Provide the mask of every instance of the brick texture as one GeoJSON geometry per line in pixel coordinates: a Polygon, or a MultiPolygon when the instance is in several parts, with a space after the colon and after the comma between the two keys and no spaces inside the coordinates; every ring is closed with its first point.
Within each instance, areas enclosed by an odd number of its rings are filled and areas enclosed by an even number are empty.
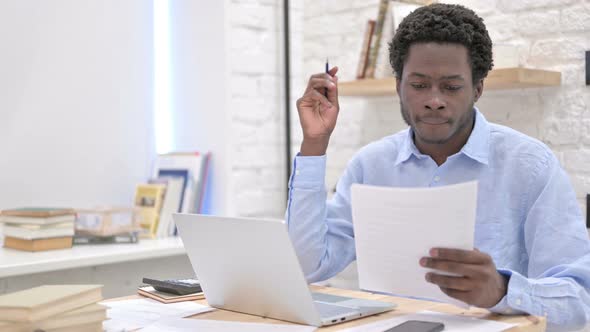
{"type": "MultiPolygon", "coordinates": [[[[229,100],[231,120],[227,135],[231,137],[228,149],[230,150],[232,182],[231,202],[235,214],[242,216],[272,217],[279,218],[283,216],[286,203],[286,177],[284,114],[284,54],[283,1],[269,0],[232,0],[228,7],[229,26],[228,41],[230,72],[229,100]]],[[[303,66],[303,0],[290,0],[291,58],[293,95],[300,90],[302,79],[300,74],[303,66]]],[[[294,97],[292,106],[295,111],[294,97]]]]}

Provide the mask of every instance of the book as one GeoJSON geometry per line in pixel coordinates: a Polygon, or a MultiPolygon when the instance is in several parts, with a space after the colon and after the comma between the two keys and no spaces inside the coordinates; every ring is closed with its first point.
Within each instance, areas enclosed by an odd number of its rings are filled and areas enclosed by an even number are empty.
{"type": "Polygon", "coordinates": [[[138,289],[138,294],[158,301],[166,304],[187,301],[191,301],[203,299],[205,298],[203,292],[196,293],[184,295],[178,295],[162,292],[155,290],[152,286],[148,285],[141,285],[138,289]]]}
{"type": "Polygon", "coordinates": [[[20,216],[0,215],[0,222],[4,223],[21,224],[32,224],[45,225],[58,223],[69,222],[73,222],[77,219],[75,215],[67,215],[48,217],[30,217],[20,216]]]}
{"type": "Polygon", "coordinates": [[[74,222],[66,222],[64,223],[60,223],[45,225],[31,224],[33,225],[25,224],[16,224],[8,223],[4,225],[3,232],[5,236],[29,240],[46,238],[74,236],[74,222]]]}
{"type": "Polygon", "coordinates": [[[173,170],[185,170],[189,172],[190,177],[184,194],[181,213],[201,213],[203,205],[203,199],[209,164],[211,155],[209,152],[205,153],[195,152],[175,152],[171,153],[158,155],[155,165],[153,175],[154,178],[165,176],[164,171],[169,172],[173,170]]]}
{"type": "Polygon", "coordinates": [[[138,243],[138,238],[137,233],[131,232],[132,233],[118,234],[103,236],[78,234],[76,234],[73,239],[73,244],[77,245],[88,244],[113,244],[138,243]]]}
{"type": "Polygon", "coordinates": [[[180,212],[184,179],[179,177],[172,177],[168,178],[159,178],[150,180],[149,183],[159,183],[167,185],[164,199],[160,213],[160,217],[156,234],[158,238],[166,237],[172,235],[174,229],[172,215],[174,213],[180,212]]]}
{"type": "Polygon", "coordinates": [[[95,303],[102,300],[102,285],[45,285],[0,296],[0,320],[15,322],[34,322],[38,321],[85,306],[95,303]]]}
{"type": "Polygon", "coordinates": [[[190,199],[189,191],[194,190],[193,186],[194,180],[191,176],[189,169],[159,169],[158,172],[157,179],[164,181],[168,179],[178,179],[182,181],[182,186],[180,202],[179,211],[177,212],[181,212],[189,206],[184,203],[190,199]]]}
{"type": "Polygon", "coordinates": [[[6,236],[5,235],[4,242],[4,247],[13,249],[36,252],[49,250],[71,248],[72,246],[72,236],[38,239],[29,240],[6,236]]]}
{"type": "MultiPolygon", "coordinates": [[[[107,319],[106,313],[107,307],[96,303],[88,305],[69,311],[35,322],[16,322],[0,321],[0,331],[5,332],[27,332],[39,330],[48,331],[52,332],[57,329],[80,327],[80,325],[96,324],[101,323],[107,319]]],[[[87,330],[79,329],[76,331],[85,331],[87,330]]]]}
{"type": "Polygon", "coordinates": [[[359,79],[363,79],[365,76],[365,72],[367,67],[368,61],[368,55],[370,50],[371,42],[375,25],[375,20],[368,20],[365,30],[361,51],[358,64],[356,78],[359,79]]]}
{"type": "Polygon", "coordinates": [[[374,77],[380,78],[389,77],[393,77],[394,75],[389,59],[389,53],[388,49],[389,45],[393,38],[393,32],[395,28],[394,16],[393,9],[398,2],[392,1],[389,6],[390,11],[389,9],[385,14],[380,46],[380,50],[378,50],[377,55],[375,66],[374,77]]]}
{"type": "Polygon", "coordinates": [[[33,207],[26,207],[22,208],[18,208],[14,209],[4,210],[1,213],[2,216],[17,216],[22,217],[45,218],[59,216],[71,215],[75,215],[75,210],[68,208],[55,208],[33,207]]]}
{"type": "Polygon", "coordinates": [[[393,77],[394,75],[389,59],[389,52],[387,51],[388,43],[391,42],[399,25],[408,14],[425,4],[418,3],[418,1],[414,3],[411,1],[392,1],[389,5],[389,13],[385,15],[382,37],[382,50],[378,51],[376,63],[375,76],[380,78],[387,77],[393,77]]]}
{"type": "Polygon", "coordinates": [[[376,64],[380,48],[381,39],[384,23],[390,0],[380,0],[378,15],[375,26],[373,35],[371,48],[369,53],[369,57],[367,67],[365,74],[365,78],[374,78],[375,74],[376,64]]]}
{"type": "Polygon", "coordinates": [[[166,190],[166,186],[161,184],[141,184],[136,187],[135,200],[135,207],[139,208],[139,212],[141,217],[140,225],[141,229],[140,237],[156,238],[158,225],[162,206],[166,190]]]}

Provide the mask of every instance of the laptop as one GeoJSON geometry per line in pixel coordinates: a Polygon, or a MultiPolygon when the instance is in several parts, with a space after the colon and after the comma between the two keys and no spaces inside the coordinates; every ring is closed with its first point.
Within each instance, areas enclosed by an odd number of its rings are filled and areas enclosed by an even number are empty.
{"type": "Polygon", "coordinates": [[[311,293],[288,235],[286,225],[283,221],[246,218],[221,217],[195,214],[173,214],[173,218],[195,273],[200,282],[208,304],[212,307],[297,323],[318,326],[326,326],[392,310],[397,305],[387,302],[352,298],[320,293],[311,293]]]}

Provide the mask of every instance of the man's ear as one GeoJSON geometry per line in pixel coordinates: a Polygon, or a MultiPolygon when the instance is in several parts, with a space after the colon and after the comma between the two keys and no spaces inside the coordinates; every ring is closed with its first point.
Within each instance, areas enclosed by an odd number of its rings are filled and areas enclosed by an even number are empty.
{"type": "Polygon", "coordinates": [[[399,97],[400,94],[401,84],[401,79],[398,77],[395,78],[396,84],[396,91],[399,97]]]}
{"type": "Polygon", "coordinates": [[[477,102],[482,95],[483,94],[484,84],[484,79],[480,79],[479,81],[475,83],[474,88],[475,95],[474,96],[474,101],[477,102]]]}

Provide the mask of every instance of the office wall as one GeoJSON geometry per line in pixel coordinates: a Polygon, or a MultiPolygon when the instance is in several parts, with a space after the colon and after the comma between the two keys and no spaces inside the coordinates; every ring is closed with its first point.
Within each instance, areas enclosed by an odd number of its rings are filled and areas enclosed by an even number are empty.
{"type": "MultiPolygon", "coordinates": [[[[585,196],[590,190],[590,139],[587,134],[590,128],[590,88],[584,85],[584,50],[590,50],[590,3],[586,1],[564,0],[531,1],[485,0],[462,0],[453,2],[472,8],[483,18],[494,43],[508,43],[518,46],[520,66],[562,71],[562,83],[560,87],[533,89],[492,91],[486,90],[477,105],[490,121],[506,125],[543,141],[551,147],[570,176],[581,206],[585,210],[585,196]]],[[[345,0],[336,2],[325,0],[306,0],[304,14],[304,76],[321,71],[324,57],[329,56],[333,63],[341,67],[340,80],[354,79],[366,20],[377,16],[378,0],[345,0]]],[[[397,97],[359,98],[341,98],[341,114],[328,153],[328,185],[335,184],[350,157],[362,146],[375,139],[395,132],[405,127],[400,115],[397,97]]]]}
{"type": "MultiPolygon", "coordinates": [[[[211,186],[213,203],[212,212],[216,214],[251,216],[282,217],[286,204],[286,188],[284,124],[284,69],[283,2],[272,0],[246,1],[226,0],[222,1],[171,1],[171,44],[173,132],[174,150],[208,150],[213,152],[211,186]]],[[[302,0],[292,1],[292,34],[296,40],[292,41],[293,53],[293,75],[297,80],[301,68],[302,28],[302,0]]]]}
{"type": "MultiPolygon", "coordinates": [[[[231,176],[232,185],[231,200],[235,207],[234,212],[238,215],[282,218],[286,207],[287,181],[285,151],[285,129],[284,38],[283,1],[272,0],[244,1],[232,0],[228,12],[230,20],[229,29],[229,39],[230,88],[229,104],[231,124],[227,133],[230,140],[230,153],[232,157],[231,176]]],[[[290,0],[291,78],[292,86],[291,111],[296,114],[295,102],[302,77],[301,72],[303,61],[302,51],[303,45],[303,0],[290,0]]],[[[298,122],[296,115],[292,119],[298,122]]]]}
{"type": "Polygon", "coordinates": [[[44,1],[22,0],[2,0],[0,7],[0,209],[26,205],[52,205],[81,207],[109,204],[132,205],[135,184],[147,179],[154,150],[152,100],[152,5],[142,0],[60,0],[44,1]]]}
{"type": "Polygon", "coordinates": [[[229,139],[228,92],[227,34],[228,16],[227,12],[229,1],[181,0],[177,1],[169,1],[170,11],[170,85],[171,95],[170,106],[172,117],[171,135],[173,144],[172,151],[211,151],[213,158],[210,166],[211,212],[218,214],[230,214],[233,207],[229,198],[231,182],[227,180],[231,167],[231,157],[229,153],[229,139]]]}

